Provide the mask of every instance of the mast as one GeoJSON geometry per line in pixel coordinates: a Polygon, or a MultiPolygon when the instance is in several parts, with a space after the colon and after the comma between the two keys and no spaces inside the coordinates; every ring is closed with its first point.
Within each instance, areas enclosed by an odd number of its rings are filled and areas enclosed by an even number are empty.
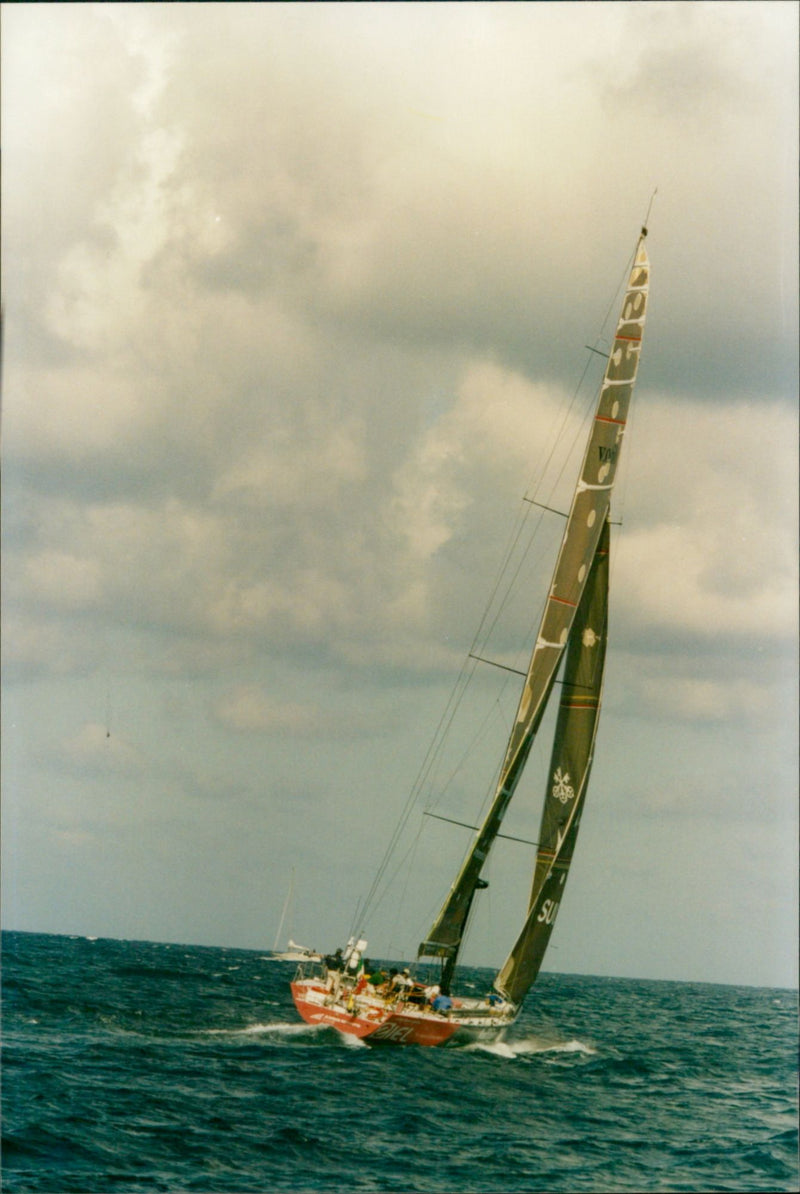
{"type": "Polygon", "coordinates": [[[284,922],[293,897],[294,877],[294,868],[292,868],[289,885],[285,899],[274,943],[274,951],[278,950],[282,937],[284,922]]]}
{"type": "Polygon", "coordinates": [[[640,355],[649,284],[649,263],[645,247],[646,227],[640,234],[579,477],[572,502],[539,630],[492,803],[485,819],[431,929],[419,947],[418,956],[444,957],[443,990],[448,985],[458,957],[476,891],[485,884],[479,877],[526,762],[541,721],[589,579],[606,521],[640,355]]]}

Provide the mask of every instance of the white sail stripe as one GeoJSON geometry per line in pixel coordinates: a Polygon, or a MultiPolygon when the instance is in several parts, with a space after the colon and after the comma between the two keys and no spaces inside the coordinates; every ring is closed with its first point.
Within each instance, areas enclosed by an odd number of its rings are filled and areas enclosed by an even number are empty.
{"type": "Polygon", "coordinates": [[[613,487],[613,482],[609,484],[592,484],[584,482],[580,480],[577,487],[578,492],[611,490],[613,487]]]}

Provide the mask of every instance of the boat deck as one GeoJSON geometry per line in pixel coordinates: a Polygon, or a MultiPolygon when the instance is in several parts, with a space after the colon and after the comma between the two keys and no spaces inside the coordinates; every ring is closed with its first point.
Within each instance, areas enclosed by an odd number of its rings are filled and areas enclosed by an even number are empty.
{"type": "Polygon", "coordinates": [[[411,1043],[432,1045],[443,1044],[457,1036],[459,1040],[494,1040],[513,1022],[517,1011],[511,1004],[470,997],[453,997],[450,1008],[437,1010],[432,1007],[430,997],[431,989],[419,984],[387,990],[374,988],[335,971],[326,971],[323,965],[309,976],[307,966],[301,966],[291,987],[295,1004],[303,1019],[310,1023],[330,1025],[347,1034],[369,1039],[369,1043],[411,1043]]]}

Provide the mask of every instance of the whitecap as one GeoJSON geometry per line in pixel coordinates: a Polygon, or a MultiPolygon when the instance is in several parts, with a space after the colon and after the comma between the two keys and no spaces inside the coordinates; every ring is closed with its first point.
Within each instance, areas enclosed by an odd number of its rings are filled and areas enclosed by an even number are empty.
{"type": "Polygon", "coordinates": [[[588,1055],[595,1055],[597,1051],[593,1046],[576,1039],[572,1039],[568,1041],[556,1041],[533,1037],[522,1040],[513,1043],[516,1052],[520,1054],[545,1052],[582,1053],[588,1055]]]}
{"type": "Polygon", "coordinates": [[[511,1059],[515,1058],[516,1054],[512,1046],[502,1041],[497,1041],[490,1043],[473,1042],[465,1047],[465,1051],[478,1052],[485,1052],[502,1058],[511,1059]]]}
{"type": "Polygon", "coordinates": [[[576,1039],[565,1041],[554,1041],[550,1039],[530,1037],[514,1040],[501,1040],[488,1044],[477,1042],[466,1047],[473,1051],[484,1051],[503,1058],[510,1059],[532,1054],[557,1052],[562,1053],[579,1053],[587,1055],[595,1055],[597,1051],[594,1047],[576,1039]]]}

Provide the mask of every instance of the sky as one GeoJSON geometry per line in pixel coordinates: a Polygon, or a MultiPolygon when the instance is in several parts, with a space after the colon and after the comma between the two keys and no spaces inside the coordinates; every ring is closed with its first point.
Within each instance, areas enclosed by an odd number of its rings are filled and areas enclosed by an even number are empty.
{"type": "MultiPolygon", "coordinates": [[[[511,529],[544,471],[556,425],[582,434],[573,398],[586,364],[589,405],[603,362],[583,346],[607,344],[620,286],[650,203],[651,302],[612,541],[611,625],[603,715],[581,837],[545,968],[554,971],[775,986],[797,985],[798,5],[795,3],[5,5],[2,10],[3,272],[3,925],[7,929],[271,949],[290,889],[284,934],[326,951],[344,942],[405,806],[480,620],[511,529]]],[[[447,890],[470,833],[413,811],[396,884],[364,927],[376,955],[412,956],[447,890]]],[[[488,711],[477,750],[423,806],[474,824],[514,714],[520,679],[484,666],[476,688],[488,711]]],[[[532,866],[531,847],[503,841],[494,853],[464,961],[500,965],[521,924],[532,866]]],[[[509,834],[535,838],[550,746],[541,744],[506,821],[509,834]]],[[[535,619],[535,580],[487,649],[511,662],[535,619]]],[[[531,571],[547,580],[562,523],[552,515],[531,571]]]]}

